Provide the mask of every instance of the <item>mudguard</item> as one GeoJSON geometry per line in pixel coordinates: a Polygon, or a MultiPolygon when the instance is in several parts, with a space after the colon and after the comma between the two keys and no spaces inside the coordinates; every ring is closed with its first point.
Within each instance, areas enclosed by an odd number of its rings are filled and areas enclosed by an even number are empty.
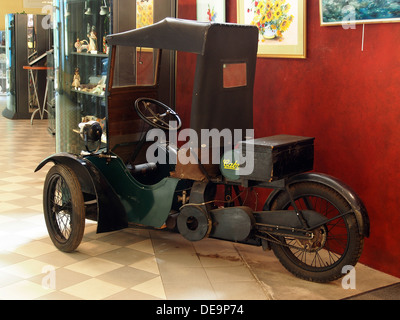
{"type": "MultiPolygon", "coordinates": [[[[309,172],[296,175],[288,179],[287,184],[288,185],[301,182],[314,182],[322,184],[332,188],[333,189],[346,199],[355,214],[359,228],[360,234],[368,238],[370,234],[370,224],[368,214],[363,202],[354,190],[353,190],[347,185],[343,182],[336,178],[329,175],[319,173],[309,172]]],[[[269,196],[264,206],[263,210],[270,210],[272,204],[280,192],[286,192],[280,189],[275,189],[269,196]]]]}
{"type": "Polygon", "coordinates": [[[81,185],[82,191],[96,196],[97,204],[97,233],[113,231],[128,227],[128,222],[125,210],[118,196],[102,174],[91,162],[85,159],[69,153],[59,153],[48,157],[39,164],[35,170],[35,172],[39,171],[45,165],[50,162],[57,164],[62,164],[71,168],[75,173],[81,185]]]}

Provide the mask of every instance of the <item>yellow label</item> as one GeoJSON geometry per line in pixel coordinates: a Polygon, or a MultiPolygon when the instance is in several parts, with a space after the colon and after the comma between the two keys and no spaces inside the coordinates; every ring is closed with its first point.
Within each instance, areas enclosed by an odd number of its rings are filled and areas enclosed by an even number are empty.
{"type": "Polygon", "coordinates": [[[239,166],[239,165],[236,160],[234,163],[230,160],[228,159],[224,159],[223,162],[224,169],[234,170],[238,170],[239,166]]]}

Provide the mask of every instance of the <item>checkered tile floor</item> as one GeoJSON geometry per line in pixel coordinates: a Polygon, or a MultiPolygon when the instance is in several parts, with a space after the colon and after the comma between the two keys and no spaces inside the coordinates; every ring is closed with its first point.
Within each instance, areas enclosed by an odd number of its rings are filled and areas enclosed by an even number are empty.
{"type": "MultiPolygon", "coordinates": [[[[271,252],[264,252],[259,248],[210,239],[192,243],[184,239],[181,235],[160,230],[136,229],[130,228],[112,233],[96,234],[96,224],[87,220],[84,238],[76,252],[67,254],[56,249],[49,238],[44,222],[42,204],[42,191],[44,179],[50,165],[46,165],[41,171],[34,173],[34,169],[40,161],[54,152],[55,140],[47,131],[47,120],[35,120],[32,126],[28,120],[9,120],[0,115],[0,299],[139,299],[143,300],[158,299],[205,299],[209,300],[224,299],[257,300],[280,299],[338,299],[397,282],[400,280],[358,264],[357,289],[351,292],[343,289],[340,280],[326,285],[311,283],[297,279],[285,270],[271,252]]],[[[0,100],[0,112],[4,106],[4,101],[0,100]]]]}

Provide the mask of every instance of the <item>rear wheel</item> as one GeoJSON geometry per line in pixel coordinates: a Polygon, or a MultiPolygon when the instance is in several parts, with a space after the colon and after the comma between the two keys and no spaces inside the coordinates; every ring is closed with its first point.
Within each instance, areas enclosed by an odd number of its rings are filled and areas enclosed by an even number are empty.
{"type": "MultiPolygon", "coordinates": [[[[290,237],[276,237],[271,244],[274,253],[285,268],[298,277],[306,280],[318,282],[326,282],[336,280],[345,274],[343,267],[347,265],[355,266],[362,252],[364,240],[362,235],[360,235],[355,215],[351,212],[351,208],[347,201],[336,191],[322,184],[311,182],[302,182],[291,185],[290,190],[298,210],[314,210],[329,219],[339,217],[312,231],[314,235],[311,240],[301,240],[290,237]]],[[[282,192],[275,200],[271,206],[271,210],[293,210],[289,196],[286,192],[282,192]]]]}
{"type": "Polygon", "coordinates": [[[83,236],[85,225],[85,211],[83,195],[80,184],[74,172],[69,167],[62,165],[55,165],[49,171],[46,177],[43,194],[43,198],[44,212],[47,229],[51,239],[55,246],[62,251],[67,252],[74,251],[79,245],[83,236]]]}

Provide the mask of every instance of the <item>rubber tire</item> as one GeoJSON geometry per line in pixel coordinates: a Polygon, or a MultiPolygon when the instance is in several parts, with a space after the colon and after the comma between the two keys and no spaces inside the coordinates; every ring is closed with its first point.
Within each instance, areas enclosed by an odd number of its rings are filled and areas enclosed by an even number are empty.
{"type": "MultiPolygon", "coordinates": [[[[46,176],[43,193],[43,204],[46,226],[50,237],[55,246],[60,250],[64,252],[72,252],[78,247],[82,240],[85,227],[85,210],[83,194],[81,190],[81,186],[75,173],[68,167],[64,165],[57,164],[50,169],[46,176]],[[68,211],[70,219],[70,233],[68,237],[63,234],[56,219],[56,212],[53,211],[52,206],[52,195],[56,187],[57,183],[61,179],[65,182],[65,186],[69,192],[69,199],[67,203],[70,207],[68,211]]],[[[63,195],[63,199],[68,193],[63,195]]]]}
{"type": "MultiPolygon", "coordinates": [[[[333,281],[342,277],[345,273],[343,267],[347,265],[355,266],[361,255],[365,238],[359,232],[357,222],[354,214],[348,214],[338,219],[343,219],[344,224],[347,228],[347,245],[345,251],[339,260],[327,267],[311,267],[303,263],[292,254],[289,248],[275,243],[271,243],[271,247],[274,253],[281,263],[289,272],[302,279],[315,282],[323,283],[333,281]]],[[[290,186],[290,192],[295,200],[305,196],[314,196],[324,199],[332,204],[342,213],[348,212],[351,208],[347,202],[339,193],[325,185],[313,182],[300,182],[290,186]]],[[[280,193],[271,206],[271,210],[282,210],[287,209],[290,204],[289,195],[285,192],[280,193]]],[[[279,239],[284,241],[283,236],[279,239]]]]}

